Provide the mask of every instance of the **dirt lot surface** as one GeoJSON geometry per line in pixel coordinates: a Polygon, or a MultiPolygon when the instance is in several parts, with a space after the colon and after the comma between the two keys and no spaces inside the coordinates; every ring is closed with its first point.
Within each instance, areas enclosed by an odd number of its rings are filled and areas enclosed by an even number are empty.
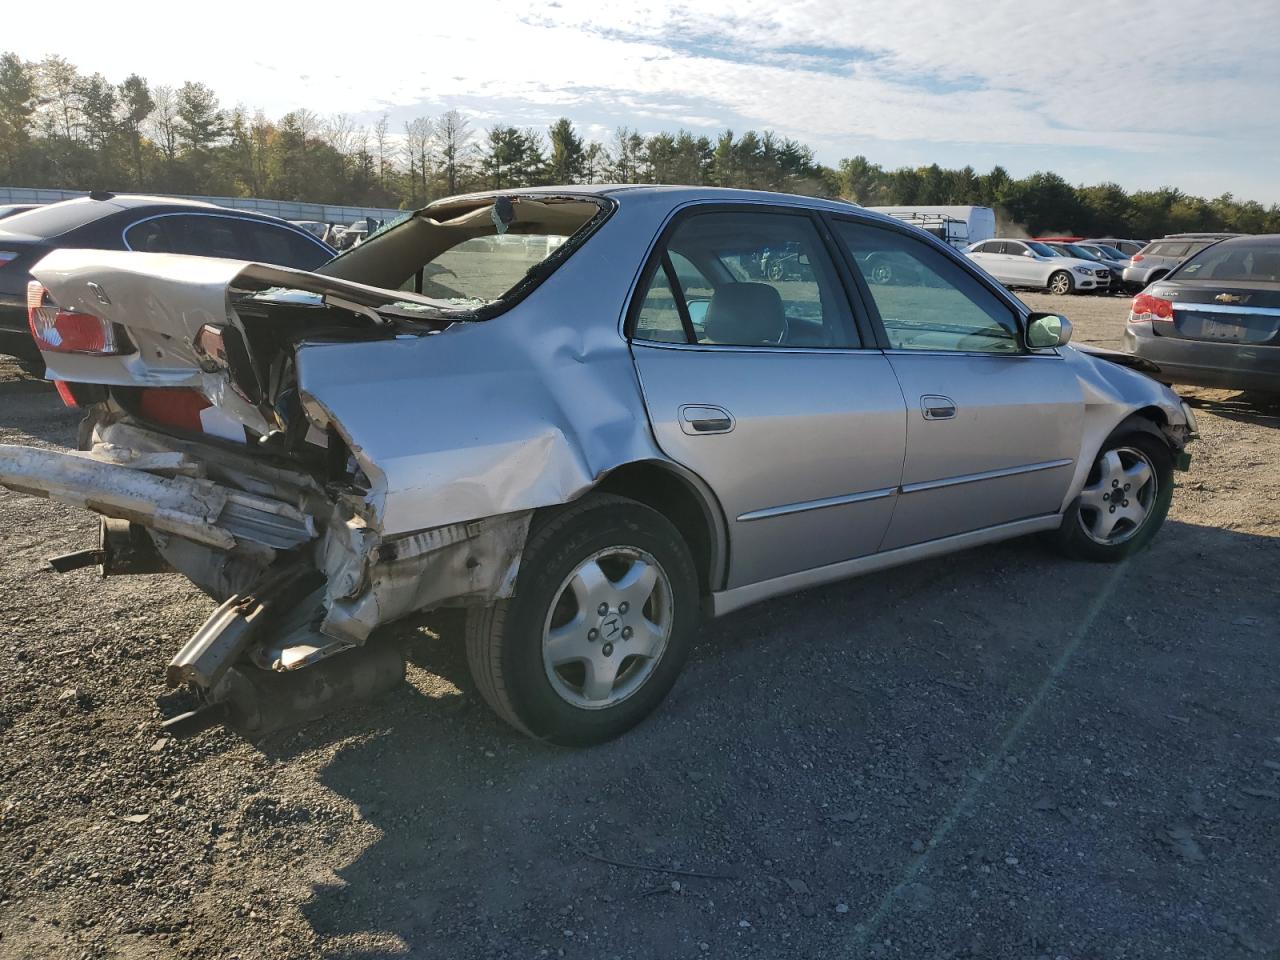
{"type": "MultiPolygon", "coordinates": [[[[177,576],[99,580],[93,572],[45,573],[44,557],[89,545],[96,521],[83,512],[0,491],[0,957],[414,957],[1185,958],[1280,957],[1280,410],[1220,392],[1198,392],[1202,434],[1164,530],[1148,552],[1117,568],[1065,562],[1027,541],[1001,545],[768,602],[708,625],[675,692],[656,716],[619,742],[578,753],[544,747],[517,736],[485,710],[466,675],[456,618],[399,630],[411,653],[410,684],[380,702],[253,745],[220,731],[179,743],[157,735],[164,664],[212,607],[177,576]]],[[[48,388],[0,361],[0,441],[73,446],[76,420],[48,388]]],[[[1124,299],[1027,297],[1038,308],[1064,307],[1083,342],[1115,343],[1124,317],[1124,299]]]]}

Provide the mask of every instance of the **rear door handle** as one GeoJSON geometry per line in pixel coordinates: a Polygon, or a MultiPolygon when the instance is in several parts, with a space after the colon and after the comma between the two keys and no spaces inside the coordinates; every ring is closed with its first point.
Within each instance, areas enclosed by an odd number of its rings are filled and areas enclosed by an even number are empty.
{"type": "Polygon", "coordinates": [[[711,405],[682,405],[679,410],[680,428],[688,435],[697,435],[729,432],[734,428],[735,422],[731,414],[722,407],[711,405]]]}
{"type": "Polygon", "coordinates": [[[947,397],[939,395],[926,395],[921,398],[921,406],[923,417],[928,420],[942,420],[955,418],[957,410],[955,401],[947,397]]]}

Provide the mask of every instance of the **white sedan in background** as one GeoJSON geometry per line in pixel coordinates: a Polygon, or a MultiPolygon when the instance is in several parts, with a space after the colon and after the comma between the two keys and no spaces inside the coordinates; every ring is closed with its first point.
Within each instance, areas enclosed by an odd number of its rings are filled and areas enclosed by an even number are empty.
{"type": "Polygon", "coordinates": [[[971,245],[965,255],[1005,286],[1041,289],[1059,295],[1108,289],[1111,282],[1110,270],[1097,262],[1061,256],[1047,245],[1033,240],[993,239],[971,245]]]}

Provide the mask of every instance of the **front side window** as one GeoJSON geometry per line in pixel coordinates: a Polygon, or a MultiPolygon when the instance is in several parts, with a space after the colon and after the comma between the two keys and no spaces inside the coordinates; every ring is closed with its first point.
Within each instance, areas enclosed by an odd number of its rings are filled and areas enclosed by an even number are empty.
{"type": "Polygon", "coordinates": [[[948,257],[919,240],[894,231],[848,221],[836,221],[836,235],[846,248],[867,283],[891,349],[996,353],[1021,353],[1017,321],[1012,309],[963,268],[948,257]]]}
{"type": "Polygon", "coordinates": [[[808,216],[746,211],[694,214],[683,221],[671,235],[653,268],[632,330],[636,339],[691,342],[708,345],[843,348],[858,346],[844,295],[819,234],[808,216]]]}
{"type": "Polygon", "coordinates": [[[1022,243],[1014,241],[1004,241],[1002,252],[1007,255],[1016,255],[1014,256],[1024,255],[1027,251],[1027,247],[1022,243]]]}

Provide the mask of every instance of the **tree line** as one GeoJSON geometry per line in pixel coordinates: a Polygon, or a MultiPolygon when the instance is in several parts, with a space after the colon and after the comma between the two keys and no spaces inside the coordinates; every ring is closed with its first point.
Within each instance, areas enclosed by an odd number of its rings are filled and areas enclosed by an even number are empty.
{"type": "Polygon", "coordinates": [[[502,124],[479,130],[458,110],[416,118],[393,130],[386,115],[368,127],[343,114],[325,115],[301,108],[274,119],[240,105],[225,107],[211,88],[199,82],[154,86],[136,73],[115,84],[99,73],[86,75],[61,56],[30,63],[6,52],[0,56],[0,185],[258,197],[408,209],[457,192],[556,183],[674,183],[776,190],[849,199],[864,205],[974,204],[995,207],[1007,224],[1034,234],[1049,232],[1148,237],[1189,230],[1280,232],[1280,205],[1237,200],[1229,193],[1207,200],[1170,187],[1130,193],[1115,183],[1075,186],[1051,171],[1016,179],[999,165],[981,175],[972,168],[946,169],[936,165],[888,170],[860,155],[833,166],[818,163],[808,145],[769,131],[724,132],[712,137],[683,130],[645,135],[624,125],[606,143],[583,137],[566,117],[543,129],[502,124]]]}

